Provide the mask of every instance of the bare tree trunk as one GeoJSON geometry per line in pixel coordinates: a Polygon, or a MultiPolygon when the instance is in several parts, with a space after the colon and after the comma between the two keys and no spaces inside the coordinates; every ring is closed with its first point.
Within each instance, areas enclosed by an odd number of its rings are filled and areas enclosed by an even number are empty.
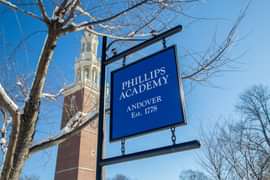
{"type": "Polygon", "coordinates": [[[35,79],[33,83],[29,97],[25,105],[23,112],[20,116],[18,122],[19,120],[19,128],[17,129],[13,125],[12,131],[16,132],[17,136],[12,137],[14,142],[9,148],[14,149],[14,151],[8,151],[8,153],[13,153],[9,156],[8,154],[6,157],[3,169],[1,176],[1,180],[18,180],[23,166],[25,162],[29,155],[29,150],[32,144],[39,113],[41,95],[44,87],[46,76],[48,69],[56,44],[59,34],[57,30],[56,24],[52,24],[52,25],[49,29],[48,35],[45,41],[45,44],[42,50],[37,69],[35,79]]]}
{"type": "Polygon", "coordinates": [[[19,131],[20,124],[19,126],[20,121],[19,116],[21,115],[17,114],[13,116],[12,131],[11,130],[10,142],[8,146],[8,150],[6,155],[5,160],[3,167],[1,176],[1,180],[4,179],[9,179],[3,177],[8,177],[8,173],[9,174],[11,170],[12,164],[14,157],[15,148],[17,143],[19,131]]]}

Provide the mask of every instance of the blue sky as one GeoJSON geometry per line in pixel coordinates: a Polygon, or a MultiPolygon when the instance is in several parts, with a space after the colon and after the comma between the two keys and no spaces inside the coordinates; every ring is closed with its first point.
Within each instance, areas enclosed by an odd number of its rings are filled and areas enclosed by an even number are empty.
{"type": "MultiPolygon", "coordinates": [[[[186,92],[186,99],[188,115],[188,122],[187,126],[177,128],[177,142],[181,142],[194,139],[200,139],[200,132],[202,129],[211,130],[217,122],[222,122],[235,114],[234,107],[237,102],[239,94],[251,86],[257,84],[263,84],[270,87],[269,73],[270,39],[269,33],[270,31],[270,25],[268,20],[270,16],[270,1],[266,0],[261,0],[252,2],[246,16],[237,32],[240,41],[231,49],[229,55],[232,57],[239,57],[238,60],[239,71],[223,73],[216,77],[211,79],[211,83],[218,87],[196,85],[191,92],[186,92]]],[[[206,50],[214,33],[217,33],[218,42],[222,40],[234,22],[247,1],[245,0],[228,0],[224,1],[216,0],[206,0],[200,4],[192,8],[187,12],[194,16],[199,17],[216,18],[212,19],[196,21],[190,25],[187,21],[180,18],[177,22],[184,25],[184,31],[169,39],[168,44],[177,44],[180,64],[184,65],[188,60],[182,55],[186,48],[195,51],[202,51],[206,50]]],[[[203,146],[200,150],[196,150],[115,165],[106,168],[107,175],[110,177],[118,173],[122,173],[134,179],[143,180],[148,180],[152,179],[159,180],[177,180],[180,172],[186,169],[195,169],[202,170],[197,161],[203,146]]],[[[54,83],[54,87],[47,87],[47,91],[54,91],[64,85],[64,83],[69,84],[73,82],[73,68],[75,57],[79,55],[79,48],[80,33],[76,33],[60,39],[48,77],[47,84],[54,83]]],[[[6,49],[0,47],[0,53],[6,55],[10,52],[11,47],[15,46],[19,39],[23,39],[24,35],[37,30],[44,30],[44,27],[28,18],[16,15],[15,13],[5,13],[0,25],[1,41],[9,42],[6,49]]],[[[36,154],[28,160],[24,169],[25,174],[33,174],[39,176],[41,180],[46,180],[53,179],[56,159],[56,148],[54,147],[45,152],[36,154]]],[[[23,50],[16,55],[17,59],[16,70],[18,73],[27,71],[34,67],[36,62],[31,59],[37,59],[45,34],[41,33],[31,38],[21,49],[27,49],[28,51],[23,50]]],[[[39,128],[37,140],[55,133],[60,128],[61,110],[61,100],[57,105],[49,104],[44,104],[42,117],[47,117],[39,122],[39,128]]],[[[162,132],[150,134],[143,137],[128,140],[127,145],[127,152],[133,152],[160,146],[170,144],[170,134],[168,129],[162,132]]],[[[108,156],[118,155],[120,152],[120,143],[113,143],[106,146],[108,156]]],[[[150,54],[159,47],[148,48],[145,52],[136,54],[135,59],[145,53],[150,54]]],[[[14,76],[14,72],[10,72],[10,76],[14,76]]]]}

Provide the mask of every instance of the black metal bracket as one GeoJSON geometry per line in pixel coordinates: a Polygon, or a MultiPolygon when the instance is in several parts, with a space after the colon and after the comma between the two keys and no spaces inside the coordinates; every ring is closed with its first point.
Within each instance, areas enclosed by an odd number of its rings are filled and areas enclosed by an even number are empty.
{"type": "Polygon", "coordinates": [[[158,35],[154,36],[154,37],[144,41],[144,42],[141,43],[132,47],[127,50],[121,52],[107,59],[104,63],[107,65],[119,60],[120,59],[125,57],[142,49],[153,44],[162,40],[170,36],[182,31],[182,27],[183,26],[179,25],[175,27],[158,35]]]}
{"type": "Polygon", "coordinates": [[[164,49],[167,48],[167,43],[166,38],[163,38],[162,40],[162,44],[164,49]]]}
{"type": "Polygon", "coordinates": [[[138,152],[130,154],[123,155],[115,157],[104,159],[100,161],[100,165],[103,166],[111,165],[121,163],[128,161],[136,160],[153,157],[156,156],[167,154],[179,152],[190,150],[200,148],[201,145],[199,141],[197,140],[192,140],[194,141],[190,141],[178,144],[167,146],[149,150],[138,152]]]}

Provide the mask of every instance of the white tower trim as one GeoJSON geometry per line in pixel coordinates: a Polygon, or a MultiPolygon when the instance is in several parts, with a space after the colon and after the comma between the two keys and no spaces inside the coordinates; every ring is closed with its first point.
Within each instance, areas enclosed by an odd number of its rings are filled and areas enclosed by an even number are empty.
{"type": "Polygon", "coordinates": [[[65,87],[64,95],[66,96],[82,88],[88,88],[92,90],[96,93],[98,93],[99,89],[99,81],[100,67],[100,63],[97,57],[98,38],[96,35],[92,34],[89,32],[85,31],[81,39],[81,49],[79,58],[76,60],[75,67],[75,80],[74,84],[66,88],[65,87]]]}

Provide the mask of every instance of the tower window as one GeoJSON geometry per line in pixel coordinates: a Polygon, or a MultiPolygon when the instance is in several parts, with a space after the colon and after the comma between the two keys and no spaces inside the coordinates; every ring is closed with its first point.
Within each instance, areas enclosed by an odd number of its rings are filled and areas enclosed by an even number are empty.
{"type": "Polygon", "coordinates": [[[97,43],[94,43],[93,46],[93,50],[92,50],[94,54],[98,53],[96,52],[97,50],[97,43]]]}
{"type": "Polygon", "coordinates": [[[91,43],[87,43],[87,50],[88,52],[91,51],[91,43]]]}
{"type": "Polygon", "coordinates": [[[85,43],[82,43],[81,51],[83,52],[85,49],[85,43]]]}
{"type": "Polygon", "coordinates": [[[95,67],[92,69],[92,79],[95,84],[97,84],[97,71],[95,67]]]}
{"type": "Polygon", "coordinates": [[[86,67],[84,69],[84,75],[86,79],[90,79],[90,76],[89,69],[90,68],[86,67]]]}
{"type": "Polygon", "coordinates": [[[76,77],[79,82],[81,79],[81,75],[80,74],[81,72],[79,68],[77,71],[77,76],[76,77]]]}

